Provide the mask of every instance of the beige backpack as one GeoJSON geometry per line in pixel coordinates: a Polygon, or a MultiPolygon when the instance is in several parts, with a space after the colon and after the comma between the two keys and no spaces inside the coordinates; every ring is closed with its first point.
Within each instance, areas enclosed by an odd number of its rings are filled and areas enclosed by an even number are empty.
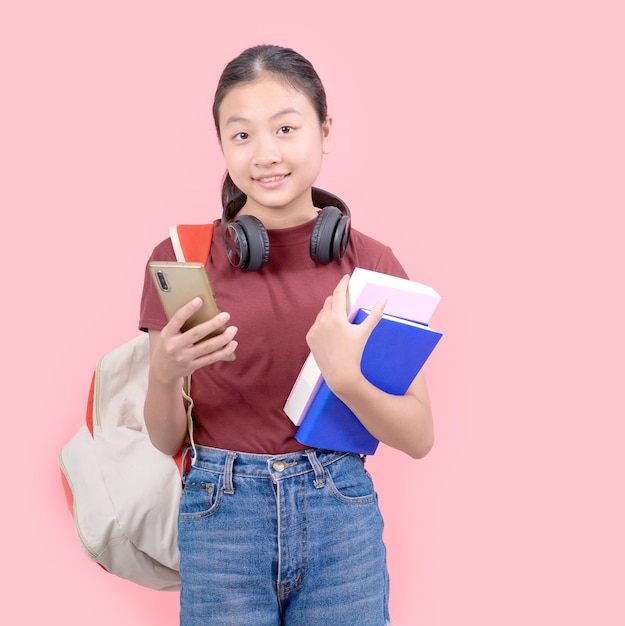
{"type": "MultiPolygon", "coordinates": [[[[177,519],[179,499],[181,494],[181,453],[175,457],[165,455],[152,446],[145,427],[143,409],[147,388],[149,364],[149,333],[142,334],[102,357],[95,370],[88,399],[86,419],[71,440],[60,450],[58,459],[66,484],[66,490],[72,501],[73,515],[80,543],[86,555],[111,573],[151,589],[176,591],[180,588],[179,555],[177,544],[177,519]]],[[[171,227],[170,233],[177,260],[207,262],[213,230],[213,224],[171,227]]]]}

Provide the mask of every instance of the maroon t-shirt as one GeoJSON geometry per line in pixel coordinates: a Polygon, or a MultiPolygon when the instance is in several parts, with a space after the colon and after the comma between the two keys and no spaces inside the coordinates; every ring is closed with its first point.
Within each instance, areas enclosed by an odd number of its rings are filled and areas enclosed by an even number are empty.
{"type": "MultiPolygon", "coordinates": [[[[207,269],[220,309],[231,313],[230,325],[238,326],[236,360],[232,362],[219,362],[193,372],[191,389],[194,405],[194,439],[200,445],[255,453],[276,454],[305,449],[294,437],[297,428],[283,411],[283,407],[309,350],[304,338],[327,297],[331,294],[341,277],[359,267],[404,277],[408,277],[390,248],[353,229],[347,253],[341,261],[322,265],[313,261],[308,251],[314,220],[293,228],[268,231],[270,242],[270,261],[259,271],[246,271],[232,267],[228,261],[221,232],[221,222],[214,222],[214,233],[207,269]]],[[[167,321],[147,267],[138,326],[142,329],[162,329],[167,321]]],[[[176,260],[171,241],[167,239],[155,248],[149,260],[169,261],[176,260]]]]}

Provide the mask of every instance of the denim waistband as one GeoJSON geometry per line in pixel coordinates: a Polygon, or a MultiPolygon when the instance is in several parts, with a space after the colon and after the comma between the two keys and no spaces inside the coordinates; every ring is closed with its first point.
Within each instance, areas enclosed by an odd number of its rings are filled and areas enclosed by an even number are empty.
{"type": "Polygon", "coordinates": [[[256,478],[269,478],[276,480],[312,471],[321,477],[323,473],[321,467],[347,457],[353,457],[360,459],[359,455],[346,452],[341,452],[318,449],[311,449],[275,455],[250,453],[226,450],[196,445],[196,456],[194,467],[220,473],[256,478]]]}

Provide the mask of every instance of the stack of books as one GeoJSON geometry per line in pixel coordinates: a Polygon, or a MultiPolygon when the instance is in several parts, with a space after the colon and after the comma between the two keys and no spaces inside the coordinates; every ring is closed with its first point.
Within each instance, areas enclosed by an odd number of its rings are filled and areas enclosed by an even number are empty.
{"type": "MultiPolygon", "coordinates": [[[[435,290],[418,282],[356,267],[350,279],[347,296],[349,321],[357,324],[362,322],[381,298],[388,298],[384,315],[372,332],[363,351],[361,369],[364,377],[377,387],[390,394],[404,395],[410,385],[442,337],[441,333],[428,326],[430,318],[441,298],[435,290]]],[[[376,451],[379,442],[366,429],[346,404],[336,397],[325,382],[311,352],[305,362],[283,409],[298,428],[295,437],[301,443],[308,446],[370,455],[376,451]]]]}

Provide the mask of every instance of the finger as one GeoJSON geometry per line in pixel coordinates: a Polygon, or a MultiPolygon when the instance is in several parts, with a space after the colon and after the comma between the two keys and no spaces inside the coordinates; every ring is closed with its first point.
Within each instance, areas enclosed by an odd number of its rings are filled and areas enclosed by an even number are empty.
{"type": "Polygon", "coordinates": [[[368,337],[381,319],[387,302],[387,298],[383,298],[378,300],[365,319],[360,325],[368,337]]]}
{"type": "Polygon", "coordinates": [[[381,317],[384,312],[388,299],[384,297],[379,300],[378,300],[374,306],[371,311],[372,314],[379,315],[379,319],[381,317]]]}
{"type": "Polygon", "coordinates": [[[332,295],[325,297],[324,303],[320,312],[320,313],[324,311],[328,312],[331,311],[332,307],[333,297],[332,295]]]}
{"type": "Polygon", "coordinates": [[[221,360],[234,360],[234,353],[239,344],[233,338],[237,330],[235,327],[229,327],[227,331],[218,336],[199,343],[193,346],[193,367],[196,369],[221,360]]]}
{"type": "Polygon", "coordinates": [[[238,346],[238,342],[233,340],[227,344],[220,350],[214,353],[213,356],[217,357],[220,361],[232,361],[236,359],[235,352],[238,346]]]}
{"type": "Polygon", "coordinates": [[[207,345],[216,349],[233,337],[237,330],[235,326],[227,327],[225,325],[229,318],[228,313],[220,313],[210,320],[200,323],[184,332],[183,335],[188,344],[193,344],[209,342],[207,345]]]}
{"type": "Polygon", "coordinates": [[[346,273],[340,280],[333,291],[331,303],[333,310],[344,311],[347,315],[347,290],[350,276],[346,273]]]}
{"type": "Polygon", "coordinates": [[[167,325],[166,328],[173,333],[179,333],[185,322],[202,307],[202,300],[199,296],[192,300],[183,306],[172,316],[167,325]]]}

